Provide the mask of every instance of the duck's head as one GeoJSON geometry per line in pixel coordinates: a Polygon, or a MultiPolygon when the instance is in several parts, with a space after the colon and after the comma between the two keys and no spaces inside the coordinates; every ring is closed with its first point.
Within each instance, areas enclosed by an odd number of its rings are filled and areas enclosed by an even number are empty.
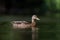
{"type": "Polygon", "coordinates": [[[41,20],[35,15],[33,15],[32,18],[32,20],[41,20]]]}

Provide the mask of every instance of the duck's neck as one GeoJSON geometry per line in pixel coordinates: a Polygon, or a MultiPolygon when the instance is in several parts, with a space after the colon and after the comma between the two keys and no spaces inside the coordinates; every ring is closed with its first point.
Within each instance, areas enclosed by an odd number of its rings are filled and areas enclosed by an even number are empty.
{"type": "Polygon", "coordinates": [[[37,25],[36,24],[35,20],[33,18],[32,21],[33,26],[37,25]]]}
{"type": "Polygon", "coordinates": [[[32,19],[32,23],[35,23],[35,21],[36,20],[32,19]]]}

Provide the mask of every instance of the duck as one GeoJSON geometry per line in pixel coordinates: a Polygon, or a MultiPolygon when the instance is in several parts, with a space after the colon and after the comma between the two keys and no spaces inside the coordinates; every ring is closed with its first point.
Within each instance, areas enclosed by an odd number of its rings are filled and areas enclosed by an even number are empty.
{"type": "Polygon", "coordinates": [[[29,28],[36,27],[36,23],[35,20],[41,20],[35,15],[33,15],[32,18],[31,22],[23,21],[13,21],[11,22],[14,29],[24,29],[29,28]]]}

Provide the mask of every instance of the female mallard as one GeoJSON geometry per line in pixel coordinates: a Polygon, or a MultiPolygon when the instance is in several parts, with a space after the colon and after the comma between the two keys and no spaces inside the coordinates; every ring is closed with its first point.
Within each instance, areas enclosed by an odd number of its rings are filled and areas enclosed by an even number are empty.
{"type": "Polygon", "coordinates": [[[22,29],[34,27],[36,26],[36,24],[35,20],[41,20],[35,15],[33,15],[32,18],[32,22],[30,23],[26,21],[12,21],[12,24],[14,29],[18,28],[22,28],[22,29]]]}

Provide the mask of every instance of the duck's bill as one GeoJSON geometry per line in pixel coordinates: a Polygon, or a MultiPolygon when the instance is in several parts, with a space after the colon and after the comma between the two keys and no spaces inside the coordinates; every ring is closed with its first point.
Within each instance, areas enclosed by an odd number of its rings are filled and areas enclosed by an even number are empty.
{"type": "Polygon", "coordinates": [[[39,20],[41,19],[37,18],[35,19],[39,20]]]}

